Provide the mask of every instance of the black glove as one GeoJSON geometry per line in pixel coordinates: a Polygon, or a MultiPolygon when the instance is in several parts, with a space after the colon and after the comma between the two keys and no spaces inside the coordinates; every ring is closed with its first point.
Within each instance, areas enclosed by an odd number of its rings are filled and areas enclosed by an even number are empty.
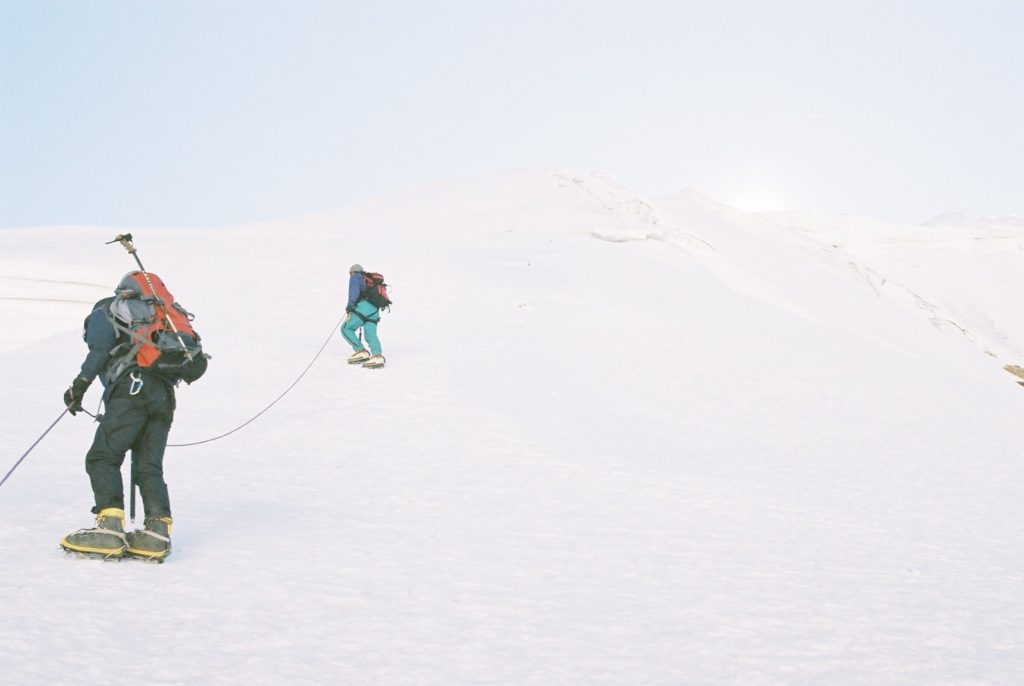
{"type": "Polygon", "coordinates": [[[63,397],[64,403],[68,408],[71,415],[74,416],[77,412],[82,410],[82,400],[91,383],[78,375],[73,381],[70,386],[65,392],[63,397]]]}

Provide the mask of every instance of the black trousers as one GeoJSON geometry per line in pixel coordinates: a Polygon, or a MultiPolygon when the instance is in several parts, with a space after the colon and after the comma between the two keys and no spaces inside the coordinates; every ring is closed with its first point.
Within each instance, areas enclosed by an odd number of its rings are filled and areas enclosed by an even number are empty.
{"type": "Polygon", "coordinates": [[[106,508],[125,508],[124,488],[121,470],[127,451],[132,451],[132,467],[142,498],[146,517],[171,516],[167,487],[163,477],[163,458],[176,404],[173,386],[164,379],[146,372],[135,371],[131,375],[142,380],[141,387],[128,375],[121,379],[109,393],[106,402],[106,411],[96,431],[93,443],[86,456],[86,470],[90,479],[95,501],[94,514],[106,508]]]}

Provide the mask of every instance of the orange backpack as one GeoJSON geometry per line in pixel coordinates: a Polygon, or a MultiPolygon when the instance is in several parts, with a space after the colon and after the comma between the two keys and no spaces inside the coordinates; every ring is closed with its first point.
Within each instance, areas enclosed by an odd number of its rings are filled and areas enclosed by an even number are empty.
{"type": "Polygon", "coordinates": [[[108,378],[114,380],[131,367],[149,369],[175,380],[195,381],[205,373],[209,356],[202,351],[201,338],[191,324],[195,316],[178,304],[161,279],[153,273],[137,271],[124,276],[116,290],[117,294],[108,307],[109,318],[117,333],[127,335],[128,339],[115,348],[111,355],[116,358],[108,373],[108,378]]]}

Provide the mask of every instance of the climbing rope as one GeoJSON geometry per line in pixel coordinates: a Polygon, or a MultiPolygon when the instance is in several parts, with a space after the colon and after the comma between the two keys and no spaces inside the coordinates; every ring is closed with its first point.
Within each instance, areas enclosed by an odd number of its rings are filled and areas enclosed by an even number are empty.
{"type": "Polygon", "coordinates": [[[167,447],[188,447],[212,442],[226,437],[240,430],[254,421],[272,407],[293,389],[310,369],[320,356],[329,343],[334,334],[334,331],[339,328],[344,320],[344,315],[332,329],[324,343],[311,361],[294,382],[283,392],[268,405],[250,419],[237,427],[223,434],[211,438],[189,443],[173,444],[167,444],[167,447]]]}
{"type": "Polygon", "coordinates": [[[29,448],[17,461],[0,481],[0,486],[2,486],[21,463],[36,446],[64,416],[69,410],[66,408],[57,418],[29,448]]]}
{"type": "MultiPolygon", "coordinates": [[[[332,328],[330,333],[317,353],[295,381],[269,404],[254,416],[239,426],[221,435],[200,441],[178,444],[168,444],[167,447],[188,447],[212,442],[226,437],[240,430],[254,421],[265,413],[293,389],[312,367],[326,348],[334,334],[335,330],[339,328],[344,320],[344,316],[332,328]]],[[[66,407],[53,423],[36,440],[15,463],[0,481],[1,487],[11,475],[41,441],[70,410],[66,407]]],[[[83,409],[86,414],[98,421],[103,417],[99,413],[95,415],[83,409]]]]}

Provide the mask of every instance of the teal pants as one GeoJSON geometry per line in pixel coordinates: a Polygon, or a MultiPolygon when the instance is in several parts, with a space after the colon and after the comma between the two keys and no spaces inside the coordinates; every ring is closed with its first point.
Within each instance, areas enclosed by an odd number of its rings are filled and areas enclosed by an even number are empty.
{"type": "MultiPolygon", "coordinates": [[[[365,349],[357,334],[361,327],[365,338],[372,355],[381,355],[381,347],[377,332],[377,321],[367,321],[355,313],[350,313],[341,327],[341,334],[356,352],[365,349]]],[[[355,311],[361,314],[369,320],[379,320],[379,310],[367,301],[363,300],[357,303],[355,311]]]]}

